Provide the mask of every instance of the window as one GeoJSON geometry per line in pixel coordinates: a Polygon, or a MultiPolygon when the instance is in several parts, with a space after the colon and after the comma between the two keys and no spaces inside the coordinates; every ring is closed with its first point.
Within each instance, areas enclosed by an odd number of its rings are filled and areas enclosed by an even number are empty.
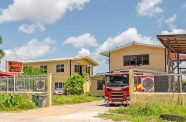
{"type": "Polygon", "coordinates": [[[86,66],[86,73],[90,74],[90,66],[86,66]]]}
{"type": "Polygon", "coordinates": [[[47,65],[44,65],[40,66],[40,68],[42,71],[47,73],[47,65]]]}
{"type": "Polygon", "coordinates": [[[64,64],[58,64],[60,65],[56,65],[56,72],[64,72],[64,64]]]}
{"type": "Polygon", "coordinates": [[[149,64],[149,55],[143,55],[143,64],[145,65],[149,64]]]}
{"type": "Polygon", "coordinates": [[[75,65],[75,72],[80,74],[81,76],[82,74],[82,66],[80,65],[75,65]]]}
{"type": "Polygon", "coordinates": [[[135,65],[148,65],[149,63],[149,55],[147,54],[145,55],[131,55],[122,57],[124,58],[124,66],[135,65]]]}
{"type": "Polygon", "coordinates": [[[64,82],[55,82],[55,90],[58,89],[63,89],[64,87],[64,82]]]}
{"type": "Polygon", "coordinates": [[[103,90],[103,86],[105,83],[105,81],[103,80],[97,80],[97,90],[103,90]]]}

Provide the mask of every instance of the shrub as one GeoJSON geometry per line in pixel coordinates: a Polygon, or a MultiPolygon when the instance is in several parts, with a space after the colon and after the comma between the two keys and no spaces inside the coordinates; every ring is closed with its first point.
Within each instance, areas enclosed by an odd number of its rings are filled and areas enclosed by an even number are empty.
{"type": "Polygon", "coordinates": [[[84,78],[84,77],[78,74],[76,74],[68,78],[65,82],[64,88],[67,95],[79,95],[83,93],[84,91],[83,87],[85,79],[84,78]]]}
{"type": "Polygon", "coordinates": [[[22,110],[31,109],[36,107],[35,103],[34,103],[30,100],[28,96],[24,95],[20,95],[8,94],[2,94],[4,95],[0,95],[0,110],[3,111],[7,111],[18,110],[22,110]]]}

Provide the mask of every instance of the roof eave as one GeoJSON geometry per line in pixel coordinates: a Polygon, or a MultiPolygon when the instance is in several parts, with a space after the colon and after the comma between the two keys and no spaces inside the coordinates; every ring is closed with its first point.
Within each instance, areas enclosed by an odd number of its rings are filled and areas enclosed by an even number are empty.
{"type": "Polygon", "coordinates": [[[87,56],[85,57],[83,58],[85,58],[91,62],[94,66],[99,66],[99,64],[95,61],[94,60],[87,56]]]}

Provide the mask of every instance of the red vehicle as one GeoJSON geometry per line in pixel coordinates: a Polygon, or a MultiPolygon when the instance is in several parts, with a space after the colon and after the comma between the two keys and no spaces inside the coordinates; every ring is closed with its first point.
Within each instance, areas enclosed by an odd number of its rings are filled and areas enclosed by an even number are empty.
{"type": "MultiPolygon", "coordinates": [[[[105,82],[106,80],[104,88],[105,100],[106,101],[108,105],[115,104],[115,103],[128,104],[127,100],[128,100],[130,95],[129,90],[129,73],[127,72],[115,72],[111,73],[107,73],[105,76],[105,82]]],[[[141,88],[141,83],[136,82],[134,85],[135,85],[135,89],[133,90],[138,91],[144,91],[141,88]]],[[[136,81],[138,81],[137,79],[136,81]]]]}

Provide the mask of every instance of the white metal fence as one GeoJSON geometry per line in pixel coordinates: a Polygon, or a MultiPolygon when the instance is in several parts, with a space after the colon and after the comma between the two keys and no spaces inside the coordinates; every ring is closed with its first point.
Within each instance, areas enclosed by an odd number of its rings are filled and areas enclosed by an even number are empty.
{"type": "Polygon", "coordinates": [[[21,75],[21,76],[5,77],[0,77],[0,92],[36,92],[45,93],[47,90],[47,75],[21,75]]]}

